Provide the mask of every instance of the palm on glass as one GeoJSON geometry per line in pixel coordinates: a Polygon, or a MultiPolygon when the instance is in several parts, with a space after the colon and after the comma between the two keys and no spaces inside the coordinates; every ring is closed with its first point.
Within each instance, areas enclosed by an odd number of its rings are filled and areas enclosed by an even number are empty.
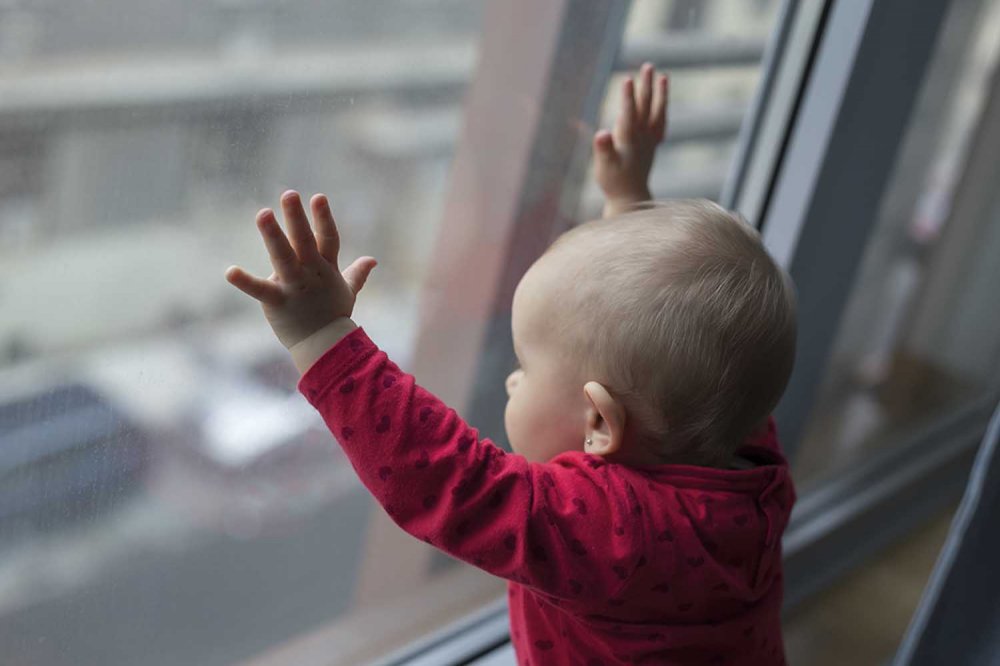
{"type": "Polygon", "coordinates": [[[600,130],[595,133],[593,143],[595,158],[595,177],[606,197],[606,214],[620,212],[630,204],[650,199],[648,180],[657,145],[666,137],[669,82],[667,75],[656,75],[653,64],[645,63],[640,69],[637,83],[630,77],[623,82],[621,90],[621,108],[612,131],[600,130]]]}
{"type": "Polygon", "coordinates": [[[287,190],[280,199],[288,234],[287,238],[271,209],[263,209],[257,214],[256,225],[263,238],[274,271],[266,280],[253,276],[237,266],[230,266],[225,273],[226,281],[260,302],[265,316],[280,342],[288,349],[338,318],[351,316],[357,296],[377,262],[370,256],[360,257],[341,273],[338,264],[340,238],[327,198],[321,194],[314,195],[310,202],[315,230],[315,236],[297,192],[287,190]]]}

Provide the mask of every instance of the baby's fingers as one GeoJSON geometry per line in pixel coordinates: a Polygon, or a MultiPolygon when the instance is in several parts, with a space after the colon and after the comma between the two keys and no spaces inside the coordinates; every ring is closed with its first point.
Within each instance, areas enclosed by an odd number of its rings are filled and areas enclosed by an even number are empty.
{"type": "Polygon", "coordinates": [[[288,190],[281,196],[281,203],[290,240],[298,256],[302,263],[311,263],[319,259],[315,238],[310,227],[309,221],[304,210],[298,193],[293,190],[288,190]]]}
{"type": "Polygon", "coordinates": [[[649,125],[651,102],[653,94],[653,75],[654,69],[652,64],[647,62],[643,64],[638,77],[639,81],[636,93],[637,103],[637,118],[639,123],[644,127],[649,125]]]}
{"type": "Polygon", "coordinates": [[[373,257],[365,256],[357,259],[343,272],[343,276],[353,294],[357,295],[365,284],[369,275],[377,264],[377,262],[373,257]]]}
{"type": "Polygon", "coordinates": [[[634,94],[634,83],[630,77],[623,82],[621,95],[622,101],[622,107],[617,120],[615,130],[615,138],[617,142],[623,145],[629,145],[632,141],[637,120],[636,104],[634,94]]]}
{"type": "Polygon", "coordinates": [[[301,272],[298,257],[279,226],[272,210],[268,209],[263,209],[258,212],[256,220],[257,226],[263,238],[274,270],[281,279],[287,282],[294,282],[301,272]]]}
{"type": "Polygon", "coordinates": [[[237,266],[230,266],[225,273],[225,277],[228,282],[245,293],[259,301],[271,305],[280,305],[284,298],[280,287],[272,281],[258,278],[250,275],[237,266]]]}
{"type": "Polygon", "coordinates": [[[605,162],[614,164],[618,162],[620,157],[615,149],[614,142],[611,133],[606,130],[601,130],[595,133],[593,140],[594,151],[597,157],[605,162]]]}
{"type": "Polygon", "coordinates": [[[651,113],[650,128],[656,141],[662,140],[666,134],[667,126],[667,120],[666,116],[669,100],[669,79],[667,75],[662,75],[658,77],[653,95],[651,113]]]}
{"type": "Polygon", "coordinates": [[[340,240],[339,233],[326,196],[322,194],[317,194],[311,198],[311,206],[320,255],[336,268],[338,264],[338,257],[340,246],[340,240]]]}

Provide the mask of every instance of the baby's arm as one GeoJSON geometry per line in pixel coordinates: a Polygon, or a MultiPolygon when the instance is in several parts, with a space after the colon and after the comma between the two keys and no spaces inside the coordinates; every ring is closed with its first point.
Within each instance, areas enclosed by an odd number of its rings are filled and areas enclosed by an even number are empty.
{"type": "Polygon", "coordinates": [[[621,109],[613,131],[601,130],[596,132],[593,140],[595,157],[595,177],[606,197],[603,217],[607,218],[626,211],[634,204],[651,199],[648,180],[657,145],[665,138],[667,124],[666,119],[670,83],[666,75],[655,76],[654,67],[648,62],[641,67],[637,86],[630,77],[624,81],[621,91],[621,109]]]}
{"type": "Polygon", "coordinates": [[[339,236],[325,196],[312,198],[315,237],[296,192],[284,193],[282,203],[291,243],[268,208],[256,218],[275,271],[268,280],[253,277],[237,267],[229,267],[225,276],[233,285],[261,302],[266,318],[302,373],[298,389],[316,407],[348,456],[360,479],[401,528],[454,556],[495,574],[567,599],[610,600],[641,562],[636,548],[640,523],[633,518],[638,506],[634,492],[606,474],[604,461],[578,451],[561,455],[552,463],[540,465],[506,452],[482,438],[450,408],[416,384],[413,377],[401,371],[350,319],[357,296],[376,260],[362,256],[341,274],[338,268],[339,236]]]}
{"type": "Polygon", "coordinates": [[[620,480],[608,477],[603,460],[580,452],[564,454],[549,464],[530,463],[521,456],[503,451],[462,420],[456,412],[417,384],[412,376],[400,370],[367,336],[363,329],[356,329],[329,351],[300,379],[299,389],[322,415],[366,487],[399,527],[445,552],[497,576],[519,582],[568,601],[612,600],[640,563],[641,553],[634,547],[638,539],[637,498],[620,480]]]}

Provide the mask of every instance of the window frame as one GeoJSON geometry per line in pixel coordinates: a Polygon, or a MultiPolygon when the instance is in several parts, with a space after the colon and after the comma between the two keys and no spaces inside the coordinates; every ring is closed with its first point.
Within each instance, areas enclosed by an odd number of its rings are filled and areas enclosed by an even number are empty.
{"type": "MultiPolygon", "coordinates": [[[[861,261],[906,141],[909,122],[925,79],[934,75],[934,56],[940,39],[961,40],[971,17],[952,18],[953,0],[930,0],[917,7],[902,0],[835,0],[827,10],[797,108],[786,126],[787,136],[775,157],[748,170],[774,168],[773,173],[756,174],[762,185],[733,193],[734,206],[755,213],[767,248],[792,275],[799,295],[799,350],[793,377],[776,414],[787,455],[794,459],[805,422],[815,401],[861,261]]],[[[998,397],[992,392],[914,433],[898,446],[880,451],[858,466],[841,471],[801,495],[783,540],[785,565],[786,613],[960,499],[972,461],[998,397]]],[[[964,189],[980,187],[991,172],[989,163],[972,154],[963,172],[956,200],[973,201],[961,194],[964,189]]],[[[977,146],[997,148],[997,123],[986,110],[980,118],[977,146]]],[[[776,98],[777,112],[764,105],[761,114],[779,113],[787,100],[776,98]]],[[[994,79],[990,109],[996,109],[998,90],[994,79]]],[[[760,158],[749,151],[743,159],[760,158]]]]}

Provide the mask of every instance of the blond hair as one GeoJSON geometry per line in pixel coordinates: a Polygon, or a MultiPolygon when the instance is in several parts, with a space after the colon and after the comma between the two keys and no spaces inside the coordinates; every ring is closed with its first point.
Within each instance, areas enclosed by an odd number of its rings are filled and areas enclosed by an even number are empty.
{"type": "Polygon", "coordinates": [[[572,252],[570,274],[555,287],[550,321],[564,351],[578,361],[583,354],[583,368],[623,402],[639,437],[666,455],[682,453],[710,462],[729,458],[746,435],[774,409],[786,386],[793,364],[796,332],[795,297],[789,276],[769,257],[757,233],[741,216],[707,200],[674,200],[652,204],[613,218],[584,223],[560,236],[545,253],[572,252]]]}

